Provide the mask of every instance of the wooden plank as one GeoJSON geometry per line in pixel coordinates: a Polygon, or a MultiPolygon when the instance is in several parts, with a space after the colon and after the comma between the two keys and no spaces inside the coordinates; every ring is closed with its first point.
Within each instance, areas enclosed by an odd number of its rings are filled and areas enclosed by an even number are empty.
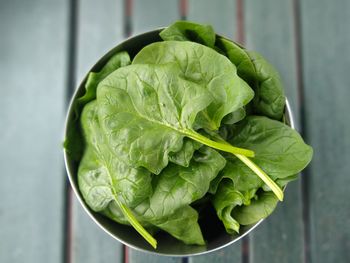
{"type": "MultiPolygon", "coordinates": [[[[97,60],[109,50],[123,40],[123,0],[109,0],[102,2],[91,0],[79,1],[78,12],[78,23],[77,68],[76,87],[94,64],[97,60]]],[[[123,262],[123,245],[108,235],[91,220],[74,196],[73,209],[73,228],[72,253],[72,262],[83,262],[87,263],[106,262],[123,262]]]]}
{"type": "MultiPolygon", "coordinates": [[[[279,71],[283,81],[287,96],[290,101],[296,115],[298,108],[296,58],[295,43],[294,39],[293,0],[288,1],[268,0],[262,2],[258,1],[249,0],[245,1],[244,12],[246,46],[250,49],[256,50],[266,57],[279,71]]],[[[285,195],[285,201],[279,204],[275,212],[250,235],[250,256],[251,262],[257,262],[261,263],[266,262],[302,262],[304,249],[301,196],[301,185],[299,180],[288,185],[285,195]]]]}
{"type": "Polygon", "coordinates": [[[350,166],[350,127],[348,109],[350,94],[349,84],[350,80],[349,68],[350,58],[350,2],[346,0],[330,1],[323,0],[319,1],[312,0],[308,1],[300,1],[301,6],[303,70],[305,103],[305,131],[309,142],[314,148],[314,157],[308,173],[308,184],[310,223],[310,249],[311,262],[321,263],[326,262],[350,262],[350,220],[349,213],[350,209],[349,192],[350,178],[349,174],[350,166]]]}
{"type": "MultiPolygon", "coordinates": [[[[206,0],[199,1],[193,0],[189,0],[188,7],[188,20],[212,25],[217,33],[221,34],[229,38],[237,40],[237,15],[236,1],[228,0],[220,1],[220,4],[214,1],[206,0]]],[[[201,256],[198,256],[189,258],[189,262],[193,263],[222,262],[233,262],[237,263],[242,261],[242,242],[240,241],[232,245],[213,253],[201,256]]]]}
{"type": "MultiPolygon", "coordinates": [[[[156,0],[150,0],[146,1],[140,0],[135,0],[132,9],[132,35],[155,29],[160,27],[164,27],[175,21],[179,19],[179,10],[177,1],[169,0],[164,0],[160,1],[156,0]]],[[[181,258],[177,258],[152,255],[129,248],[128,250],[129,258],[129,262],[134,263],[139,263],[149,262],[156,263],[160,262],[165,263],[178,263],[182,262],[181,258]]]]}
{"type": "Polygon", "coordinates": [[[237,24],[236,19],[236,0],[221,0],[219,4],[217,1],[207,0],[200,0],[202,1],[194,0],[189,0],[188,5],[188,14],[187,16],[188,20],[200,23],[211,24],[214,28],[216,33],[221,34],[229,38],[233,39],[236,35],[237,24]]]}
{"type": "Polygon", "coordinates": [[[1,1],[0,16],[0,77],[1,81],[0,112],[0,125],[2,129],[0,142],[1,154],[0,160],[1,172],[0,190],[2,194],[0,205],[0,262],[62,262],[63,228],[63,196],[65,179],[62,173],[62,156],[61,145],[64,116],[66,49],[67,23],[66,25],[68,7],[66,1],[31,0],[33,1],[1,1]]]}
{"type": "Polygon", "coordinates": [[[163,1],[155,0],[146,0],[148,1],[140,0],[134,0],[133,10],[132,15],[132,23],[133,35],[138,34],[147,31],[167,26],[180,18],[179,13],[178,1],[170,0],[161,0],[163,1]]]}

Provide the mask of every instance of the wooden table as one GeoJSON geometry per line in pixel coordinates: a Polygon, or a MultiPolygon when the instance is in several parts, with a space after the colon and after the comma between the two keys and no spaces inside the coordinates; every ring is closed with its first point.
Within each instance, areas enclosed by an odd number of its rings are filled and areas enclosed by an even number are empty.
{"type": "Polygon", "coordinates": [[[1,130],[0,145],[1,149],[0,214],[0,262],[70,262],[74,263],[119,262],[243,262],[279,262],[338,262],[350,262],[350,119],[348,111],[350,95],[350,1],[346,0],[263,0],[190,0],[186,1],[168,0],[81,0],[65,1],[51,0],[0,0],[0,124],[1,130]],[[100,230],[84,212],[69,189],[64,168],[62,150],[63,125],[68,99],[79,82],[96,60],[112,47],[128,36],[169,24],[179,18],[212,24],[218,32],[245,44],[249,48],[259,51],[273,63],[281,73],[287,94],[295,114],[299,129],[308,143],[314,147],[314,160],[298,182],[291,183],[286,192],[285,202],[280,204],[274,214],[244,240],[213,254],[184,259],[152,256],[125,247],[100,230]]]}

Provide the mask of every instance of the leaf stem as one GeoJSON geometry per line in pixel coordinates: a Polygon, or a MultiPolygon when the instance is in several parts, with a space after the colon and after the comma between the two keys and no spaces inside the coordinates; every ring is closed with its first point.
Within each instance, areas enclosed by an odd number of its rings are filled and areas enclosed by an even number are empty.
{"type": "Polygon", "coordinates": [[[129,208],[123,204],[115,197],[114,199],[122,211],[124,215],[128,220],[129,222],[140,235],[154,248],[156,249],[157,247],[157,242],[148,232],[137,220],[129,208]]]}
{"type": "MultiPolygon", "coordinates": [[[[253,171],[256,175],[260,177],[266,185],[268,185],[273,192],[280,201],[283,201],[284,196],[283,192],[279,186],[258,166],[251,160],[246,156],[240,154],[232,153],[239,159],[253,171]]],[[[214,137],[219,140],[222,144],[229,145],[231,145],[229,143],[219,136],[214,137]]]]}
{"type": "Polygon", "coordinates": [[[240,154],[234,154],[234,155],[250,168],[253,172],[261,178],[270,188],[274,193],[279,200],[282,201],[283,201],[284,196],[283,192],[279,186],[267,175],[264,171],[251,160],[245,156],[244,156],[240,154]]]}
{"type": "Polygon", "coordinates": [[[196,132],[192,131],[188,131],[184,134],[190,138],[203,144],[215,149],[231,153],[236,155],[237,154],[244,156],[250,157],[254,157],[254,152],[250,150],[236,147],[231,145],[227,142],[223,143],[215,141],[212,140],[196,132]]]}

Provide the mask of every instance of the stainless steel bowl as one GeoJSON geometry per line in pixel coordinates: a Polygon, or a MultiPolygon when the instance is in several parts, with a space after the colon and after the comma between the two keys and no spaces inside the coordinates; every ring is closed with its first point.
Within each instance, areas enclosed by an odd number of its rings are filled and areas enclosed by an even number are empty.
{"type": "MultiPolygon", "coordinates": [[[[187,256],[200,255],[218,250],[234,243],[246,235],[258,226],[264,220],[261,220],[255,224],[248,226],[242,226],[240,235],[230,235],[225,232],[224,228],[220,228],[210,225],[210,235],[206,237],[207,243],[205,246],[186,245],[167,234],[163,234],[157,235],[158,246],[155,251],[132,227],[119,224],[91,210],[85,203],[78,187],[77,174],[78,163],[69,158],[66,151],[64,151],[64,157],[66,168],[70,182],[75,194],[85,211],[98,226],[108,234],[120,242],[135,249],[150,253],[159,255],[178,256],[187,256]]],[[[103,65],[107,62],[112,55],[120,51],[128,51],[131,57],[134,57],[140,49],[153,42],[160,41],[159,33],[161,29],[152,31],[129,38],[118,45],[101,58],[92,68],[90,71],[99,71],[103,65]]],[[[71,99],[66,120],[65,136],[68,130],[72,127],[74,116],[74,111],[72,107],[73,101],[82,96],[85,90],[86,75],[71,99]]],[[[287,124],[294,128],[293,116],[288,101],[286,101],[285,115],[287,124]]]]}

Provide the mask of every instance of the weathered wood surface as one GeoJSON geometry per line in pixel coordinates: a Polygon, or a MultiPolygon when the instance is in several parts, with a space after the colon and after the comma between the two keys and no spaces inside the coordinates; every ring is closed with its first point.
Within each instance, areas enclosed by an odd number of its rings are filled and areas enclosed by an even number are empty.
{"type": "Polygon", "coordinates": [[[1,181],[0,186],[1,197],[0,206],[0,262],[62,262],[63,234],[62,230],[64,217],[63,213],[64,191],[63,161],[61,147],[64,120],[66,67],[67,21],[68,7],[67,3],[63,1],[32,0],[34,1],[0,1],[0,70],[1,88],[0,105],[0,125],[1,129],[0,148],[1,181]]]}
{"type": "Polygon", "coordinates": [[[314,148],[314,158],[308,171],[308,185],[307,194],[310,201],[309,208],[309,258],[311,262],[323,263],[328,262],[350,262],[350,193],[349,189],[350,181],[349,171],[350,167],[350,124],[349,120],[350,76],[349,72],[350,54],[350,2],[346,0],[328,1],[323,0],[319,1],[311,0],[309,1],[301,1],[301,20],[304,90],[305,94],[304,101],[305,132],[307,139],[314,148]]]}
{"type": "Polygon", "coordinates": [[[70,221],[69,246],[65,242],[65,204],[63,159],[60,151],[66,102],[67,80],[70,75],[75,87],[100,56],[125,38],[127,34],[136,34],[167,25],[183,16],[192,21],[212,24],[219,34],[244,42],[248,48],[259,51],[274,64],[281,74],[299,129],[303,131],[306,139],[314,148],[315,154],[313,162],[305,174],[306,180],[291,183],[286,190],[285,202],[280,204],[274,214],[248,236],[248,254],[243,254],[242,241],[212,254],[184,259],[154,256],[127,248],[127,260],[132,263],[145,262],[238,262],[246,263],[263,262],[348,262],[350,258],[350,207],[348,186],[350,182],[348,174],[350,153],[350,127],[347,115],[350,77],[347,72],[350,61],[350,2],[346,0],[327,1],[275,0],[258,1],[250,0],[223,0],[219,1],[199,0],[176,1],[172,0],[108,0],[101,2],[89,0],[75,1],[77,9],[76,24],[70,24],[71,2],[67,0],[61,1],[4,1],[0,0],[0,72],[2,96],[0,96],[0,123],[2,130],[0,145],[2,151],[0,162],[2,168],[0,190],[4,196],[0,204],[0,262],[66,262],[124,262],[124,246],[104,233],[84,212],[73,196],[70,200],[72,207],[70,221]],[[76,27],[76,35],[70,36],[68,31],[76,27]],[[125,14],[127,4],[131,8],[127,18],[125,14]],[[71,51],[69,43],[75,43],[75,50],[71,51]],[[74,68],[69,65],[75,58],[76,64],[74,68]],[[181,11],[180,2],[185,3],[181,11]]]}

